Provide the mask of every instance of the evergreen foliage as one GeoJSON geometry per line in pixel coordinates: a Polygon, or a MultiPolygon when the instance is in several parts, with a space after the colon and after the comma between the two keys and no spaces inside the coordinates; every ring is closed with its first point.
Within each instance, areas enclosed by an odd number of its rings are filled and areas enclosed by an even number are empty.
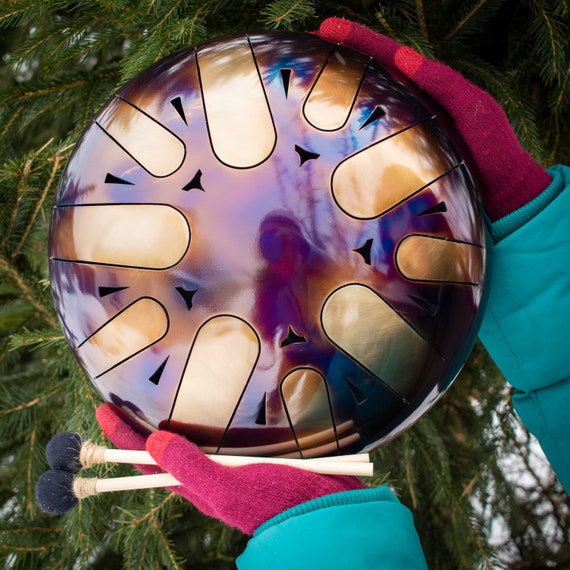
{"type": "MultiPolygon", "coordinates": [[[[45,469],[44,448],[51,436],[62,430],[78,431],[86,438],[102,441],[93,413],[100,402],[69,351],[52,306],[47,268],[46,243],[51,207],[63,167],[78,136],[97,110],[119,86],[157,59],[190,45],[223,34],[268,29],[305,30],[316,28],[324,17],[334,15],[355,19],[453,67],[490,92],[503,104],[524,146],[547,166],[557,162],[570,163],[570,3],[566,0],[352,0],[341,3],[323,0],[233,0],[8,0],[0,3],[0,370],[0,563],[4,568],[103,569],[222,569],[234,567],[234,560],[246,543],[244,536],[200,515],[192,506],[164,490],[110,494],[82,501],[77,509],[55,519],[42,514],[34,503],[34,482],[45,469]]],[[[479,344],[445,398],[410,430],[375,453],[379,484],[388,481],[413,512],[431,569],[509,569],[570,568],[570,501],[511,409],[509,389],[479,344]]],[[[104,475],[133,474],[131,466],[99,468],[104,475]]]]}

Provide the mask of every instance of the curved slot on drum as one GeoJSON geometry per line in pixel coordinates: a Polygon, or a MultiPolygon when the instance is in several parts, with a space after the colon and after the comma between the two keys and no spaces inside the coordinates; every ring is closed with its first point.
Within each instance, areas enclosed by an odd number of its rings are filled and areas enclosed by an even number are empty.
{"type": "Polygon", "coordinates": [[[275,128],[255,58],[247,38],[236,38],[225,46],[205,47],[198,49],[197,58],[204,108],[212,150],[219,160],[226,165],[237,168],[251,168],[265,161],[273,152],[277,138],[275,128]]]}
{"type": "Polygon", "coordinates": [[[77,354],[92,377],[97,378],[112,368],[142,351],[162,338],[168,330],[168,316],[163,306],[155,300],[150,298],[141,298],[124,309],[105,323],[77,347],[77,354]]]}
{"type": "Polygon", "coordinates": [[[407,279],[419,281],[443,282],[474,285],[479,285],[483,274],[484,262],[484,251],[481,245],[465,243],[435,236],[413,234],[404,238],[399,244],[396,251],[396,264],[401,274],[407,279]]]}
{"type": "Polygon", "coordinates": [[[333,174],[331,182],[333,196],[340,209],[350,216],[357,219],[372,219],[382,215],[430,184],[458,165],[458,161],[456,157],[441,150],[434,152],[433,133],[430,129],[430,122],[415,125],[350,156],[338,165],[333,174]]]}
{"type": "Polygon", "coordinates": [[[171,175],[179,169],[184,161],[186,153],[185,145],[179,138],[160,123],[127,101],[116,97],[103,111],[95,123],[128,154],[139,164],[151,174],[156,177],[165,177],[171,175]]]}
{"type": "Polygon", "coordinates": [[[195,338],[178,390],[169,421],[178,425],[182,424],[210,430],[219,434],[218,446],[223,439],[223,435],[233,416],[242,394],[256,365],[260,350],[260,341],[254,329],[247,323],[238,317],[224,315],[211,318],[199,330],[195,338]]]}
{"type": "Polygon", "coordinates": [[[302,449],[302,458],[319,457],[329,455],[337,455],[340,449],[344,449],[356,443],[360,438],[360,434],[355,431],[355,424],[353,420],[348,420],[335,427],[331,427],[323,431],[301,437],[296,440],[292,438],[283,442],[271,444],[234,447],[223,447],[219,449],[207,446],[201,446],[202,451],[206,453],[217,453],[251,456],[259,456],[289,458],[300,458],[302,449]]]}
{"type": "Polygon", "coordinates": [[[350,64],[344,56],[342,48],[336,48],[325,65],[311,90],[303,108],[303,112],[307,121],[316,128],[325,131],[333,131],[342,128],[347,122],[357,97],[363,77],[367,68],[368,60],[362,56],[361,68],[350,64]]]}
{"type": "Polygon", "coordinates": [[[92,205],[59,206],[54,209],[51,259],[81,263],[89,263],[148,269],[166,269],[180,262],[189,247],[191,237],[189,224],[183,214],[172,206],[157,204],[98,204],[92,205]],[[167,235],[168,247],[163,246],[167,235]]]}
{"type": "Polygon", "coordinates": [[[319,443],[332,446],[331,452],[336,452],[338,447],[336,434],[330,401],[325,378],[316,370],[309,368],[299,368],[290,372],[283,380],[280,387],[282,398],[292,430],[303,457],[315,443],[309,438],[313,436],[324,435],[324,440],[319,443]]]}
{"type": "Polygon", "coordinates": [[[373,290],[361,284],[351,284],[340,288],[331,294],[324,304],[321,317],[324,330],[331,341],[388,386],[394,392],[403,398],[408,398],[428,362],[434,359],[442,360],[423,337],[401,316],[373,290]]]}

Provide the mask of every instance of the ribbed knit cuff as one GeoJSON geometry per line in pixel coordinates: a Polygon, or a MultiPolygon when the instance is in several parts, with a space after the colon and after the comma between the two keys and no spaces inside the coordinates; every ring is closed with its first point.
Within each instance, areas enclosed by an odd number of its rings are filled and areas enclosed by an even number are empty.
{"type": "Polygon", "coordinates": [[[555,166],[546,170],[552,177],[552,182],[544,191],[535,198],[520,208],[501,218],[492,223],[491,230],[494,242],[497,243],[510,235],[522,227],[549,205],[563,190],[570,182],[566,180],[561,166],[555,166]]]}
{"type": "Polygon", "coordinates": [[[351,505],[379,501],[400,503],[387,485],[382,487],[361,489],[345,491],[324,496],[311,500],[286,510],[265,522],[255,531],[253,536],[256,536],[265,530],[289,519],[311,512],[332,507],[347,505],[351,505]]]}

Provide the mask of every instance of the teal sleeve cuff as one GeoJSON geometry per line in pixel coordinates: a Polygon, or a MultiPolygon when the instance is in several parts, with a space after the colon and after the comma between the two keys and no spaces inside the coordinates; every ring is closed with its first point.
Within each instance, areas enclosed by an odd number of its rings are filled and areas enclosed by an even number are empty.
{"type": "Polygon", "coordinates": [[[360,570],[393,570],[405,568],[411,570],[427,570],[425,559],[413,522],[411,512],[399,502],[387,487],[349,491],[319,498],[290,509],[268,521],[257,530],[244,552],[236,561],[240,570],[325,568],[329,570],[356,568],[360,570]]]}
{"type": "Polygon", "coordinates": [[[497,243],[507,237],[521,228],[551,203],[564,189],[570,181],[567,167],[558,165],[547,170],[552,177],[552,182],[542,193],[529,203],[508,215],[494,222],[491,229],[494,242],[497,243]]]}

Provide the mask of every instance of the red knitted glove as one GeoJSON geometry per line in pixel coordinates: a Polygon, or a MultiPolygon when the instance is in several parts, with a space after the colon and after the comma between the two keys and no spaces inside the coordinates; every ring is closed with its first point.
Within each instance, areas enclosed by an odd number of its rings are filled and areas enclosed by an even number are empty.
{"type": "MultiPolygon", "coordinates": [[[[97,409],[97,419],[104,433],[120,449],[146,449],[162,469],[172,474],[182,485],[170,489],[185,498],[205,514],[215,518],[250,535],[263,523],[284,510],[318,497],[337,492],[365,488],[358,478],[346,476],[325,476],[287,466],[262,464],[254,464],[238,467],[221,466],[208,458],[193,444],[185,438],[166,431],[155,432],[146,439],[132,429],[115,413],[110,405],[104,404],[97,409]]],[[[155,473],[161,470],[153,466],[138,466],[143,473],[155,473]]]]}
{"type": "Polygon", "coordinates": [[[551,177],[520,145],[502,108],[488,93],[475,86],[449,67],[436,61],[429,60],[412,49],[401,45],[389,38],[376,33],[361,25],[340,18],[329,18],[321,24],[318,35],[325,40],[345,46],[366,54],[401,72],[448,111],[459,134],[467,145],[479,175],[479,189],[484,207],[491,221],[495,221],[523,206],[540,194],[551,183],[551,177]]]}

